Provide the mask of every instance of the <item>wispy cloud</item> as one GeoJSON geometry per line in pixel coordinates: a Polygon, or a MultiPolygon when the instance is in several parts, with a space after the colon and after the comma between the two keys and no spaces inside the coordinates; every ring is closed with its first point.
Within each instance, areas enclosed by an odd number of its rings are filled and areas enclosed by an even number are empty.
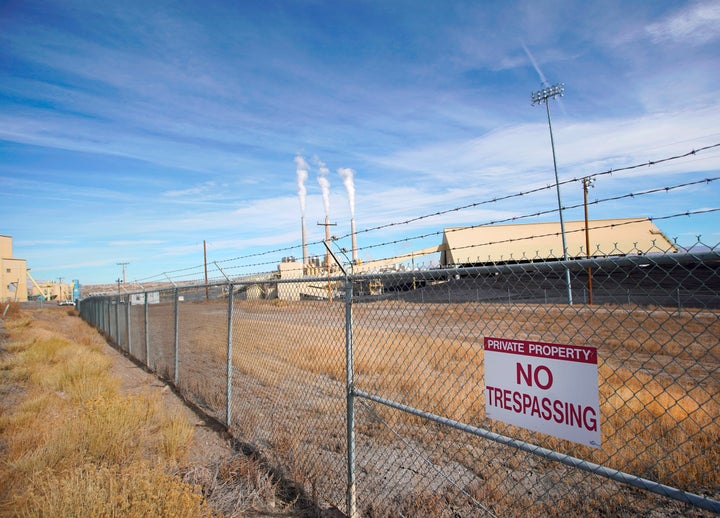
{"type": "MultiPolygon", "coordinates": [[[[599,172],[606,168],[623,166],[692,149],[688,142],[712,144],[720,138],[715,120],[720,116],[720,105],[699,110],[625,119],[604,119],[588,122],[557,119],[553,127],[560,169],[564,177],[599,172]],[[648,139],[648,131],[652,131],[652,139],[648,139]]],[[[485,183],[490,190],[504,191],[517,189],[517,184],[507,185],[507,174],[522,174],[525,181],[542,171],[546,171],[551,159],[547,125],[539,122],[534,124],[525,124],[510,126],[477,138],[442,143],[405,150],[388,156],[375,158],[384,166],[412,170],[436,181],[446,183],[452,182],[485,183]]],[[[698,165],[700,171],[720,168],[720,156],[698,165]]]]}
{"type": "MultiPolygon", "coordinates": [[[[575,9],[563,10],[523,1],[487,5],[468,2],[409,10],[402,4],[290,3],[281,7],[246,2],[202,5],[193,1],[171,8],[130,0],[118,6],[84,2],[46,4],[42,11],[22,2],[5,15],[0,40],[0,138],[1,232],[15,235],[17,251],[37,267],[77,265],[76,276],[116,279],[115,254],[129,258],[136,277],[197,263],[205,239],[217,260],[266,247],[299,244],[301,214],[306,218],[309,241],[322,240],[322,222],[332,208],[337,234],[346,234],[354,211],[362,228],[379,226],[551,183],[552,161],[545,113],[530,106],[529,93],[541,82],[566,82],[565,112],[550,105],[561,180],[673,154],[720,140],[720,75],[713,46],[718,37],[718,5],[710,1],[644,5],[578,3],[575,9]],[[328,163],[344,174],[351,187],[330,183],[328,163]],[[318,172],[318,182],[307,182],[310,173],[318,172]]],[[[551,194],[499,204],[488,204],[358,236],[360,241],[434,232],[442,226],[500,220],[554,205],[551,194]]],[[[720,169],[717,153],[607,178],[593,191],[597,196],[639,189],[660,178],[670,183],[720,169]]],[[[709,207],[715,186],[683,197],[709,207]]],[[[631,210],[654,211],[651,203],[636,201],[631,210]]],[[[571,204],[580,193],[570,185],[563,193],[571,204]]]]}
{"type": "Polygon", "coordinates": [[[704,1],[687,6],[660,21],[647,25],[646,30],[655,42],[673,41],[678,42],[688,42],[694,45],[707,44],[720,38],[720,4],[715,1],[704,1]]]}

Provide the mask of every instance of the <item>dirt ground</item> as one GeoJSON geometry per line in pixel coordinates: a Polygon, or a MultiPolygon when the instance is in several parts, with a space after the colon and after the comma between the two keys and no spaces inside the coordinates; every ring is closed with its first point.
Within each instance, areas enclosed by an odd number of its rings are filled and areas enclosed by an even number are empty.
{"type": "Polygon", "coordinates": [[[231,456],[235,453],[229,437],[217,429],[213,423],[200,416],[194,411],[165,383],[153,374],[140,367],[127,357],[109,345],[106,344],[104,352],[113,358],[112,373],[122,381],[121,391],[128,394],[154,392],[160,395],[163,403],[166,408],[179,411],[195,426],[194,440],[188,459],[189,464],[213,464],[231,456]]]}

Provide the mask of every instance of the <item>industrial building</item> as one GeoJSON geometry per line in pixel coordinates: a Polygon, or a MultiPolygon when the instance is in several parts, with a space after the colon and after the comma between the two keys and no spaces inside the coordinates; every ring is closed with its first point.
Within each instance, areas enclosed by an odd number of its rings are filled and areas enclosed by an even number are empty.
{"type": "MultiPolygon", "coordinates": [[[[555,260],[564,259],[560,222],[537,223],[451,228],[444,229],[440,264],[444,266],[458,266],[555,260]]],[[[589,220],[588,225],[583,221],[565,221],[565,235],[568,258],[598,257],[676,252],[678,248],[647,218],[589,220]]]]}
{"type": "Polygon", "coordinates": [[[30,273],[26,260],[13,257],[12,236],[0,235],[0,302],[26,302],[30,300],[47,300],[68,301],[77,299],[79,295],[79,282],[66,283],[51,281],[36,281],[30,273]]]}
{"type": "Polygon", "coordinates": [[[0,301],[5,302],[24,302],[28,300],[27,273],[27,265],[26,260],[13,257],[12,242],[12,237],[3,235],[0,235],[0,301]]]}
{"type": "MultiPolygon", "coordinates": [[[[471,266],[489,264],[560,260],[564,258],[560,222],[542,222],[538,223],[499,225],[485,225],[462,227],[449,227],[444,229],[441,244],[383,259],[363,262],[357,260],[358,255],[355,235],[352,236],[354,273],[370,272],[385,269],[418,259],[428,262],[428,256],[440,252],[439,263],[440,267],[471,266]]],[[[569,258],[601,257],[678,252],[677,246],[654,225],[650,219],[642,217],[584,221],[569,221],[564,224],[566,246],[569,258]]],[[[304,265],[295,264],[295,258],[286,258],[279,268],[282,278],[295,278],[307,275],[317,276],[326,273],[328,267],[333,268],[333,263],[326,258],[321,264],[317,259],[304,259],[304,265]]],[[[303,251],[306,246],[303,233],[303,251]]]]}
{"type": "MultiPolygon", "coordinates": [[[[436,245],[385,259],[364,262],[357,260],[356,240],[353,233],[353,274],[380,272],[399,269],[413,269],[415,261],[428,263],[435,259],[440,268],[509,264],[540,261],[555,261],[564,259],[560,222],[544,222],[538,223],[444,228],[442,242],[436,245]]],[[[564,225],[568,259],[678,252],[677,246],[669,239],[646,217],[583,221],[567,221],[564,225]]],[[[316,277],[339,272],[332,262],[315,260],[296,262],[294,258],[286,258],[278,268],[280,279],[297,279],[306,276],[316,277]]],[[[280,285],[277,295],[280,299],[319,298],[331,298],[335,287],[331,283],[311,282],[299,286],[280,285]]],[[[367,287],[368,293],[379,294],[388,289],[395,290],[400,286],[388,286],[378,279],[375,284],[367,287]]],[[[303,234],[303,251],[305,246],[303,234]]]]}

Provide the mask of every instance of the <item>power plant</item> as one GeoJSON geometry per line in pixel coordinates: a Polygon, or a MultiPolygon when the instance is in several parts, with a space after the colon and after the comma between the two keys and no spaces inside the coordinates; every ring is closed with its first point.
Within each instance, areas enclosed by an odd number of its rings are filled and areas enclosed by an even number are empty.
{"type": "MultiPolygon", "coordinates": [[[[600,257],[625,254],[631,250],[640,254],[652,251],[675,252],[678,248],[647,217],[565,222],[567,241],[565,251],[557,238],[561,230],[557,222],[445,228],[442,233],[442,240],[436,245],[378,260],[362,261],[359,256],[355,218],[355,201],[354,170],[341,167],[338,171],[346,188],[350,207],[351,268],[354,274],[414,268],[415,261],[436,253],[438,268],[476,266],[529,262],[563,260],[566,252],[569,258],[600,257]]],[[[277,294],[278,298],[299,299],[304,297],[332,299],[337,288],[329,279],[323,283],[320,279],[337,275],[342,269],[326,251],[322,257],[309,255],[305,217],[306,188],[309,166],[302,156],[296,156],[296,165],[301,211],[302,262],[298,263],[294,257],[285,257],[277,270],[282,279],[315,278],[291,293],[287,286],[279,285],[277,294]]],[[[324,239],[327,246],[333,246],[335,239],[331,237],[330,228],[337,223],[330,223],[328,167],[315,157],[314,162],[318,167],[318,182],[322,190],[325,213],[324,223],[316,223],[324,228],[324,239]]],[[[368,289],[376,295],[384,290],[383,282],[379,279],[368,289]]]]}

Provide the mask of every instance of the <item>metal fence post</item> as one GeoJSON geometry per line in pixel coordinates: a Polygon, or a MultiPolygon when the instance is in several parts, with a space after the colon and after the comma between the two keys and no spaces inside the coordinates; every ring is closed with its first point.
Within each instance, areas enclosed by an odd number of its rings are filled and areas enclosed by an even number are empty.
{"type": "Polygon", "coordinates": [[[179,312],[178,289],[174,287],[173,291],[174,301],[174,383],[177,387],[179,378],[179,356],[178,352],[179,346],[179,312]]]}
{"type": "Polygon", "coordinates": [[[144,333],[145,343],[146,365],[149,369],[150,366],[150,358],[149,335],[149,318],[148,295],[146,291],[144,293],[144,333]]]}
{"type": "Polygon", "coordinates": [[[227,383],[226,406],[226,425],[229,430],[231,423],[232,380],[232,375],[233,371],[232,367],[233,363],[233,326],[232,319],[233,313],[234,287],[231,283],[228,288],[228,315],[227,338],[227,383]]]}
{"type": "Polygon", "coordinates": [[[131,357],[132,355],[131,325],[130,318],[131,318],[130,305],[130,296],[126,294],[125,299],[126,321],[126,332],[128,353],[131,357]]]}
{"type": "Polygon", "coordinates": [[[118,294],[115,298],[115,330],[114,341],[116,346],[120,346],[119,331],[119,309],[120,297],[118,294]]]}
{"type": "Polygon", "coordinates": [[[352,301],[353,293],[353,282],[351,278],[346,275],[345,281],[346,285],[345,295],[346,324],[346,383],[347,405],[347,479],[346,510],[348,518],[357,518],[357,513],[355,468],[355,425],[354,402],[354,374],[353,341],[352,301]]]}

